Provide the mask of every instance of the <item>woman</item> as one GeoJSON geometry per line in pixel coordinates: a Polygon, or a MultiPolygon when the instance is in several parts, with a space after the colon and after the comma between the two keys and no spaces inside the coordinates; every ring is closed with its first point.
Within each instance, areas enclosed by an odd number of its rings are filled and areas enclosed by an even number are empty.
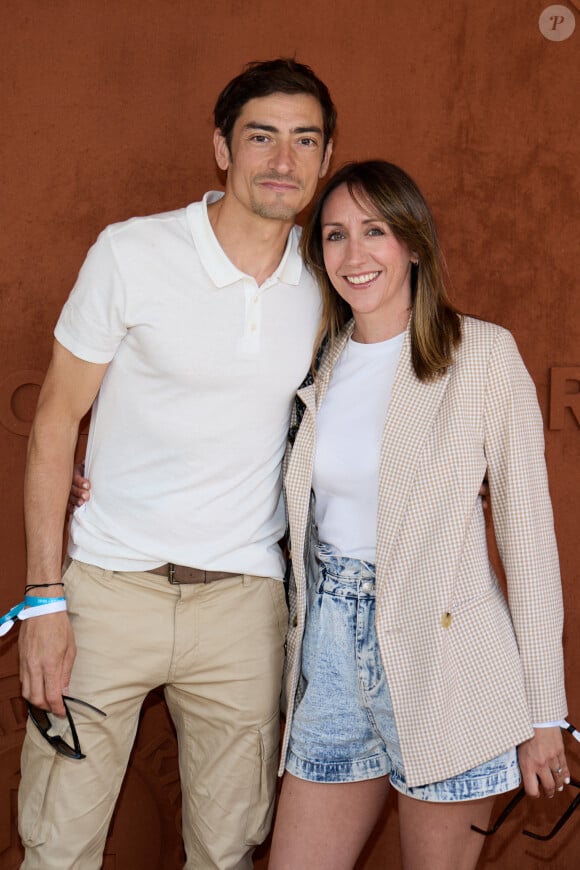
{"type": "Polygon", "coordinates": [[[404,870],[468,870],[476,865],[483,839],[469,825],[487,826],[495,795],[517,787],[521,777],[530,796],[563,788],[569,776],[559,727],[544,727],[566,715],[561,645],[562,607],[557,555],[543,453],[543,429],[535,392],[510,333],[495,325],[459,315],[449,303],[443,281],[442,261],[432,218],[419,189],[403,171],[389,163],[375,161],[345,165],[325,186],[302,237],[304,259],[321,281],[324,316],[319,337],[326,344],[313,384],[298,391],[305,412],[287,463],[286,486],[293,554],[286,691],[288,712],[281,767],[286,769],[272,847],[270,870],[352,868],[382,809],[390,784],[397,790],[404,870]],[[509,608],[489,564],[479,486],[488,472],[496,535],[508,582],[509,608]]]}

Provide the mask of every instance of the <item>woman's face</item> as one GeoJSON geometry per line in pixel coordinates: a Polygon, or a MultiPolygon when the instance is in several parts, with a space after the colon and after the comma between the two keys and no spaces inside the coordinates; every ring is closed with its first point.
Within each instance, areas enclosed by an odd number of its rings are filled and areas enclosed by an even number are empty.
{"type": "Polygon", "coordinates": [[[356,323],[356,330],[362,340],[383,340],[377,334],[387,338],[404,330],[407,322],[411,305],[411,261],[415,259],[406,245],[397,239],[386,222],[379,214],[360,205],[352,198],[346,185],[341,185],[328,196],[321,213],[322,238],[324,262],[330,280],[338,294],[351,306],[356,323]]]}

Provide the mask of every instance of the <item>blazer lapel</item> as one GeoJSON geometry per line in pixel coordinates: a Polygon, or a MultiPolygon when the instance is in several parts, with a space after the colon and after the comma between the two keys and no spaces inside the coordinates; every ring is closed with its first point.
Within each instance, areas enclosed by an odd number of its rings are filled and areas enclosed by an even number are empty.
{"type": "Polygon", "coordinates": [[[337,337],[333,345],[328,347],[322,357],[318,371],[315,377],[316,399],[316,409],[318,409],[327,391],[333,370],[336,363],[343,351],[354,330],[354,321],[352,318],[344,327],[337,337]]]}
{"type": "Polygon", "coordinates": [[[350,321],[342,330],[331,348],[327,349],[323,355],[314,383],[298,389],[297,394],[304,403],[306,409],[296,436],[289,461],[285,484],[288,503],[292,505],[291,516],[292,547],[295,554],[303,553],[306,539],[312,480],[313,463],[316,445],[316,416],[317,410],[327,391],[333,368],[354,329],[354,321],[350,321]]]}
{"type": "Polygon", "coordinates": [[[432,381],[424,382],[418,379],[412,367],[410,332],[408,328],[400,357],[382,438],[379,480],[379,505],[377,523],[377,580],[379,584],[385,581],[387,569],[393,546],[403,519],[418,463],[421,457],[427,437],[435,419],[449,380],[450,369],[432,381]]]}

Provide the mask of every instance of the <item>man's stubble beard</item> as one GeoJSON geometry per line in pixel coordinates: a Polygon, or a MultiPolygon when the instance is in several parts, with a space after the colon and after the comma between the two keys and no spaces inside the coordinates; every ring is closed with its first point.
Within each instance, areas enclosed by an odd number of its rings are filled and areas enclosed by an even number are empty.
{"type": "Polygon", "coordinates": [[[256,215],[266,219],[284,221],[282,222],[294,221],[298,213],[297,209],[290,206],[284,203],[271,203],[267,204],[260,202],[252,201],[252,209],[256,215]]]}
{"type": "MultiPolygon", "coordinates": [[[[304,208],[304,203],[298,208],[283,201],[264,202],[260,199],[251,193],[251,207],[255,214],[266,219],[284,221],[282,222],[294,221],[302,208],[304,208]]],[[[275,173],[271,173],[266,176],[261,176],[255,181],[290,181],[298,185],[300,193],[303,193],[303,185],[298,182],[293,178],[275,173]]]]}

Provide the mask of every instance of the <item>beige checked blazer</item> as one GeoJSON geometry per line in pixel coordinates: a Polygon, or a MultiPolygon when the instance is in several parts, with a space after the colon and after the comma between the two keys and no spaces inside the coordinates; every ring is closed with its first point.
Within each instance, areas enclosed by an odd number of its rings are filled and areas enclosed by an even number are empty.
{"type": "MultiPolygon", "coordinates": [[[[377,634],[393,702],[408,785],[414,786],[447,778],[489,759],[532,736],[532,723],[556,720],[567,714],[563,677],[562,644],[563,614],[558,559],[544,457],[543,425],[534,386],[510,333],[497,325],[464,317],[462,342],[448,371],[430,383],[420,382],[411,367],[409,331],[401,352],[382,439],[377,526],[377,634]],[[508,583],[509,608],[489,562],[479,487],[487,470],[496,536],[508,583]]],[[[300,659],[306,609],[306,585],[314,570],[311,541],[316,532],[310,517],[312,468],[316,442],[316,412],[325,395],[335,363],[352,332],[352,321],[323,358],[315,384],[298,391],[306,407],[287,465],[285,480],[293,559],[293,577],[290,582],[291,610],[284,695],[287,713],[281,768],[286,754],[293,710],[301,697],[300,659]]]]}

